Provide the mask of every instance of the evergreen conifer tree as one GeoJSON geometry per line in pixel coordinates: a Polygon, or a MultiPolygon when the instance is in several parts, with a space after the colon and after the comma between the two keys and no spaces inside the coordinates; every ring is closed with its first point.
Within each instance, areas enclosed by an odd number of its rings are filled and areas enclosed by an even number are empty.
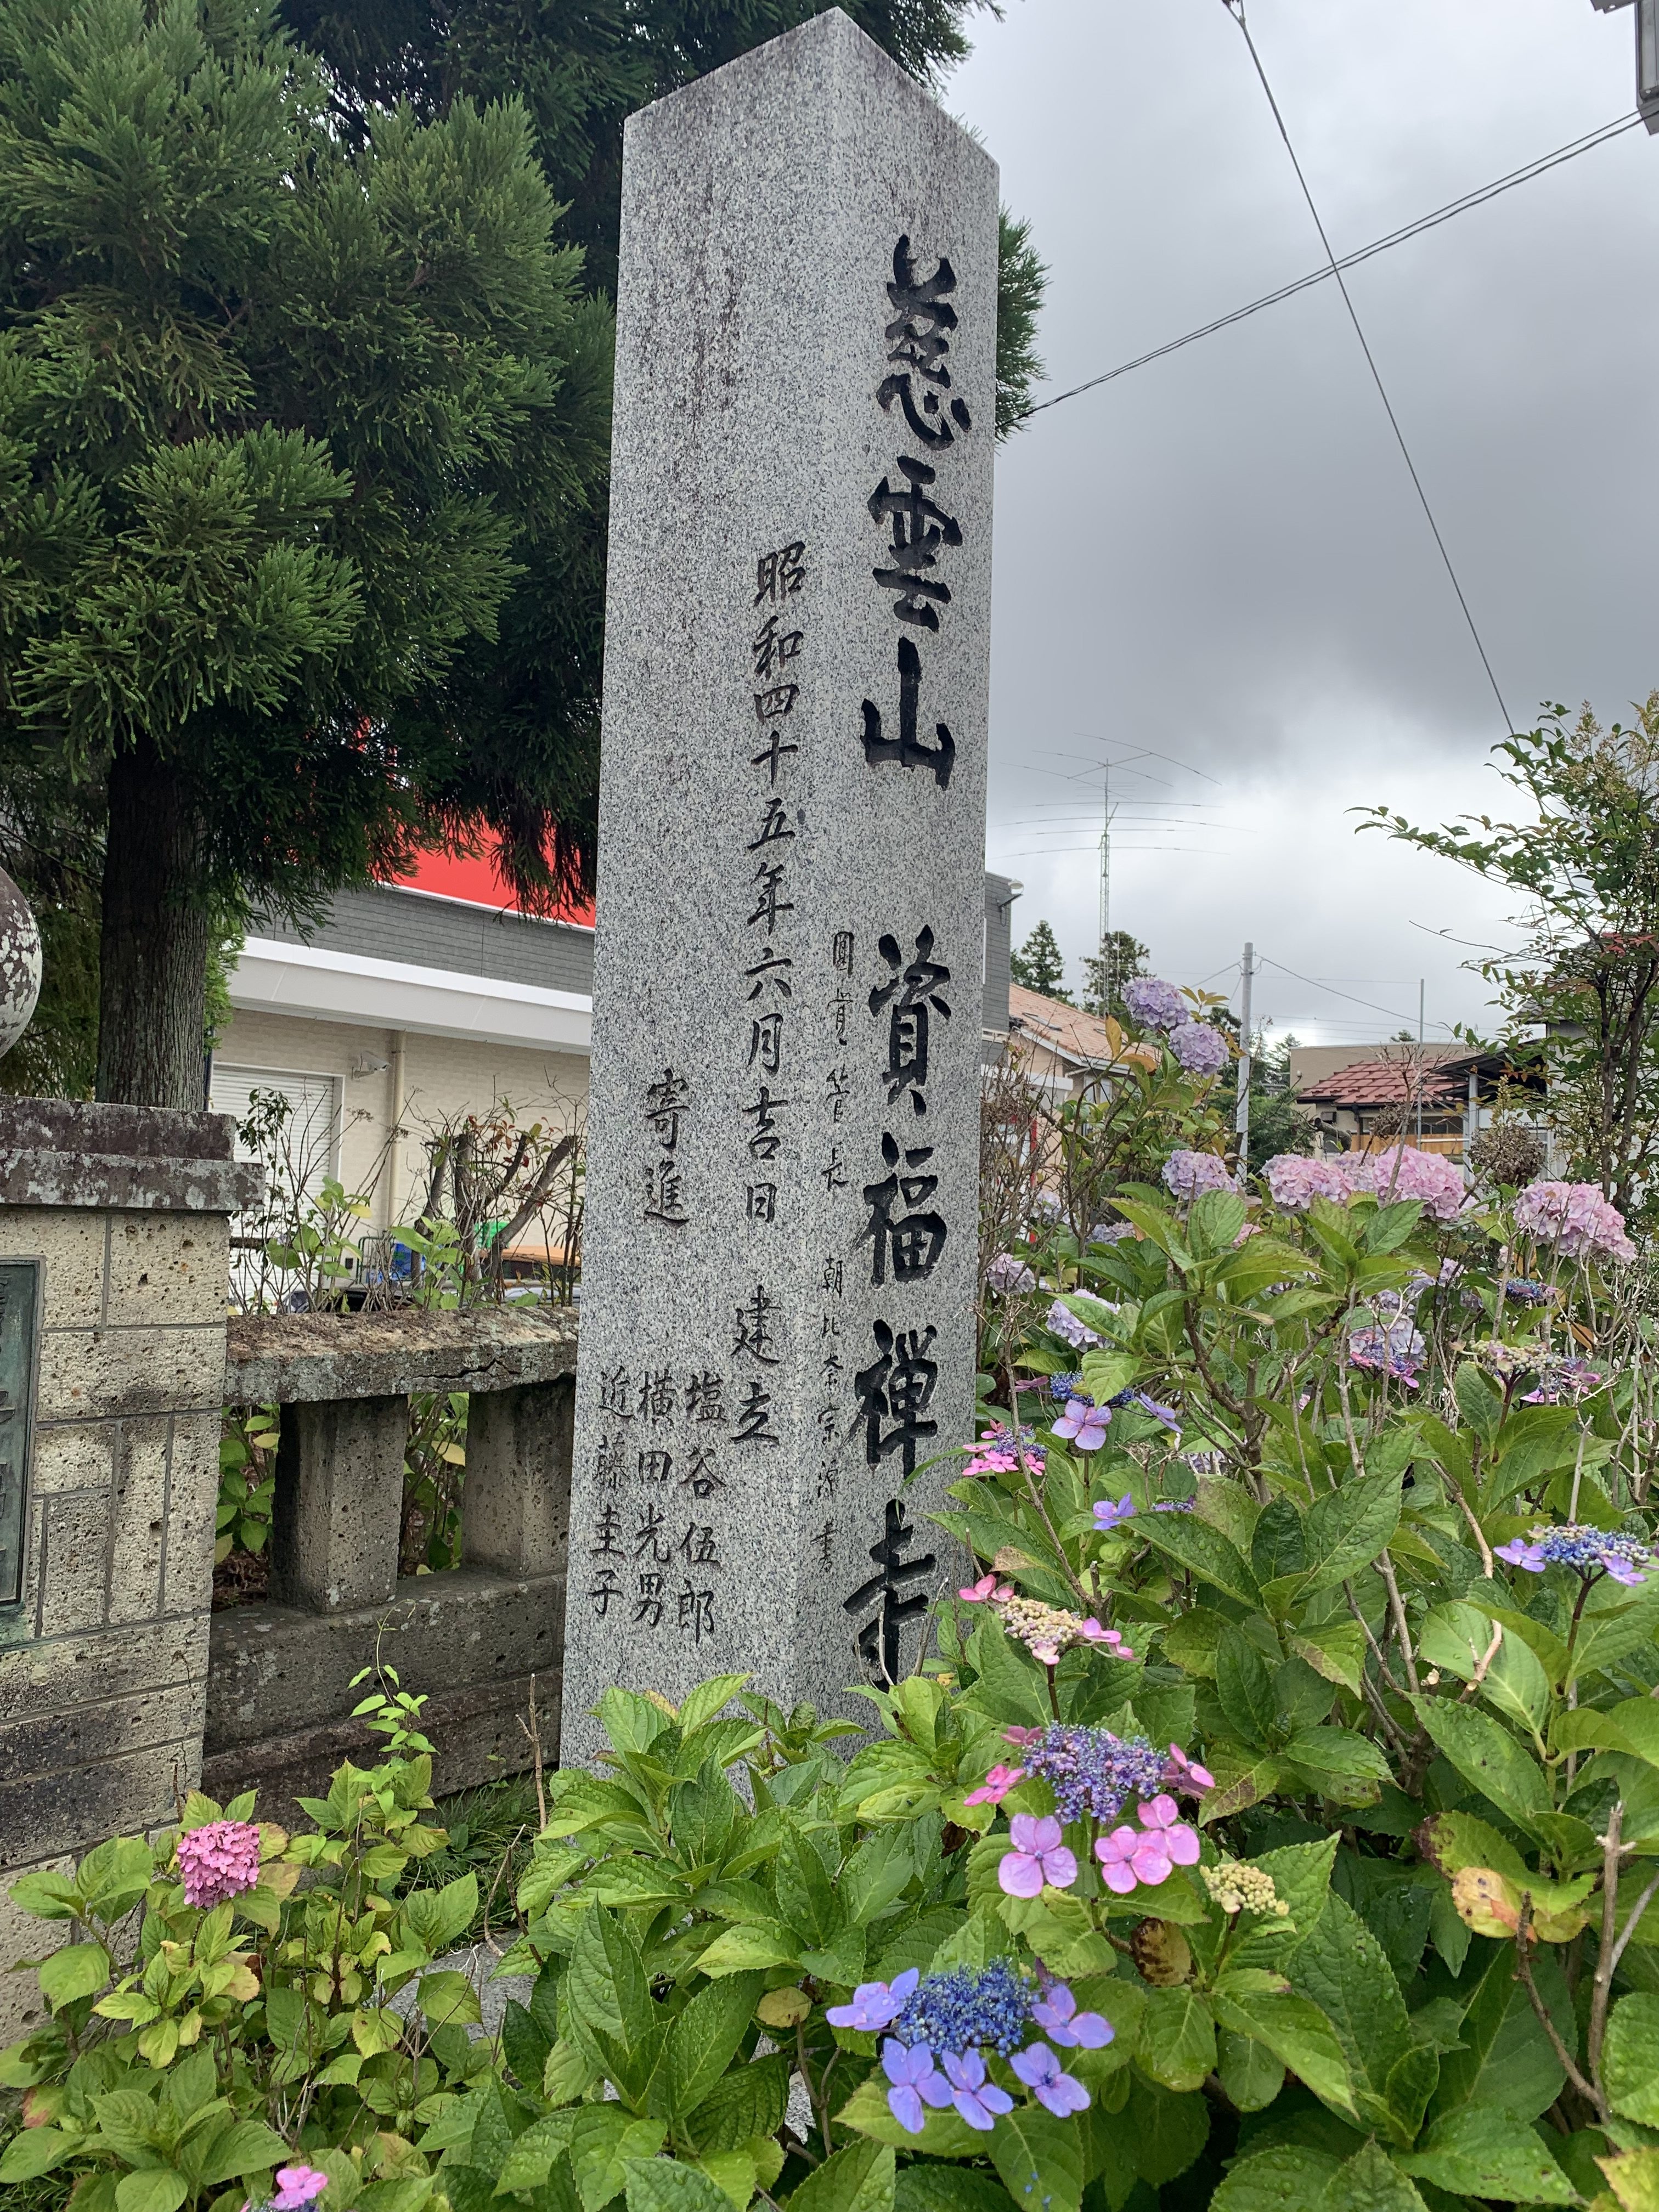
{"type": "Polygon", "coordinates": [[[252,901],[303,913],[338,884],[405,862],[416,843],[489,830],[529,897],[580,878],[587,854],[569,787],[592,770],[593,697],[567,601],[514,619],[535,629],[541,679],[493,701],[487,681],[503,611],[529,553],[545,574],[591,572],[608,444],[609,311],[580,294],[580,253],[554,240],[555,209],[522,108],[454,99],[430,122],[404,110],[368,116],[355,143],[337,129],[323,72],[275,28],[262,0],[0,0],[0,777],[14,793],[33,781],[94,799],[104,814],[97,1089],[102,1097],[180,1107],[200,1103],[205,965],[213,930],[252,901]]]}
{"type": "Polygon", "coordinates": [[[1063,988],[1064,960],[1051,926],[1045,920],[1038,921],[1024,941],[1011,956],[1012,980],[1020,987],[1068,1005],[1073,1003],[1070,994],[1063,988]]]}
{"type": "Polygon", "coordinates": [[[1084,1005],[1088,1011],[1103,1018],[1126,1019],[1122,992],[1130,979],[1146,974],[1150,949],[1123,930],[1109,932],[1097,955],[1084,960],[1085,978],[1084,1005]]]}

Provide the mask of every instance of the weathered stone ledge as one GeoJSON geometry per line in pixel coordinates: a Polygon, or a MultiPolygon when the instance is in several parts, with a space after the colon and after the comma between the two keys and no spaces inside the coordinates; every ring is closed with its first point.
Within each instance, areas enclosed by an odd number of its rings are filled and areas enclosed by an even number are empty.
{"type": "Polygon", "coordinates": [[[511,1307],[449,1310],[410,1310],[382,1314],[235,1316],[229,1324],[225,1394],[228,1404],[315,1403],[436,1391],[489,1393],[556,1380],[575,1372],[578,1330],[574,1311],[536,1312],[511,1307]]]}

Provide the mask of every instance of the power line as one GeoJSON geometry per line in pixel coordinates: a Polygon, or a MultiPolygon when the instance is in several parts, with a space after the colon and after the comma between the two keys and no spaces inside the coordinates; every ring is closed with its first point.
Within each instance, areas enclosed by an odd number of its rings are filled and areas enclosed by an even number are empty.
{"type": "Polygon", "coordinates": [[[1499,709],[1507,732],[1513,734],[1514,726],[1471,611],[1363,329],[1317,208],[1246,21],[1244,0],[1224,0],[1224,4],[1237,23],[1316,229],[1350,319],[1499,709]]]}
{"type": "Polygon", "coordinates": [[[1339,258],[1207,323],[1026,409],[1021,421],[1095,389],[1238,323],[1429,230],[1624,134],[1642,122],[1641,114],[1633,113],[1603,126],[1339,258]]]}
{"type": "MultiPolygon", "coordinates": [[[[1410,1018],[1323,982],[1306,976],[1264,954],[1259,954],[1258,958],[1265,964],[1269,965],[1320,992],[1336,996],[1402,1023],[1407,1023],[1410,1018]]],[[[1455,1034],[1454,1025],[1437,1020],[1434,1024],[1452,1035],[1455,1034]]]]}

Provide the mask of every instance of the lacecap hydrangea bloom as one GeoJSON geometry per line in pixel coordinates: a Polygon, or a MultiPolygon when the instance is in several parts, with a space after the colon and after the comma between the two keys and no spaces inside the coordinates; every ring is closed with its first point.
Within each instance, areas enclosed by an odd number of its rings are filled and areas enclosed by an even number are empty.
{"type": "Polygon", "coordinates": [[[1620,1583],[1633,1585],[1644,1583],[1656,1558],[1651,1546],[1636,1538],[1570,1522],[1553,1527],[1534,1526],[1529,1540],[1518,1537],[1495,1549],[1494,1556],[1531,1573],[1541,1573],[1551,1565],[1559,1565],[1583,1575],[1603,1573],[1620,1583]]]}
{"type": "Polygon", "coordinates": [[[988,2079],[984,2055],[988,2049],[1006,2058],[1018,2078],[1050,2112],[1063,2114],[1086,2109],[1089,2093],[1065,2072],[1050,2046],[1101,2049],[1115,2038],[1111,2024],[1099,2013],[1078,2011],[1073,1994],[1066,1984],[1024,1972],[1006,1959],[994,1959],[982,1969],[954,1968],[921,1980],[912,1968],[891,1983],[860,1984],[850,2005],[830,2008],[826,2017],[833,2027],[877,2032],[891,2027],[880,2052],[890,2111],[908,2133],[921,2133],[928,2109],[951,2106],[971,2127],[988,2132],[1014,2102],[1009,2094],[988,2079]],[[1024,2043],[1034,2027],[1048,2039],[1024,2043]]]}
{"type": "Polygon", "coordinates": [[[1515,1201],[1516,1226],[1539,1242],[1553,1245],[1565,1258],[1629,1261],[1636,1258],[1636,1248],[1625,1232],[1625,1218],[1594,1184],[1540,1181],[1522,1190],[1515,1201]]]}
{"type": "Polygon", "coordinates": [[[1407,1146],[1396,1146],[1380,1152],[1345,1156],[1342,1167],[1352,1189],[1370,1193],[1385,1202],[1418,1200],[1429,1218],[1444,1223],[1454,1219],[1462,1209],[1468,1194],[1461,1167],[1440,1155],[1407,1146]]]}
{"type": "Polygon", "coordinates": [[[1199,1077],[1211,1077],[1220,1073],[1228,1066],[1230,1053],[1226,1040],[1214,1026],[1198,1021],[1187,1021],[1170,1030],[1167,1041],[1171,1054],[1186,1073],[1199,1077]]]}
{"type": "Polygon", "coordinates": [[[1189,1011],[1179,989],[1163,980],[1151,977],[1132,978],[1124,988],[1123,1002],[1133,1021],[1144,1027],[1170,1030],[1187,1021],[1189,1011]]]}
{"type": "Polygon", "coordinates": [[[177,1860],[187,1904],[195,1908],[212,1908],[253,1888],[258,1881],[260,1840],[258,1826],[239,1821],[220,1820],[181,1833],[177,1842],[177,1860]]]}
{"type": "Polygon", "coordinates": [[[1210,1191],[1237,1189],[1224,1159],[1213,1153],[1180,1149],[1173,1152],[1163,1168],[1162,1176],[1167,1188],[1177,1198],[1188,1202],[1210,1191]]]}
{"type": "Polygon", "coordinates": [[[1273,1202],[1285,1212],[1305,1212],[1316,1196],[1343,1205],[1352,1194],[1352,1188],[1339,1163],[1328,1158],[1284,1153],[1269,1160],[1262,1171],[1273,1202]]]}

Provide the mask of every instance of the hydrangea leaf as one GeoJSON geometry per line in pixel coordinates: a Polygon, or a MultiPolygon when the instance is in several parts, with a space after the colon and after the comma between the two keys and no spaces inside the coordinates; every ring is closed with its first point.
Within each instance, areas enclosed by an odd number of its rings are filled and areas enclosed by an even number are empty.
{"type": "Polygon", "coordinates": [[[1516,2203],[1564,2204],[1576,2202],[1577,2191],[1528,2123],[1495,2106],[1463,2106],[1435,2122],[1417,2150],[1395,2154],[1397,2166],[1408,2173],[1456,2195],[1499,2199],[1516,2203]]]}
{"type": "Polygon", "coordinates": [[[1622,1996],[1613,2008],[1607,2022],[1603,2058],[1604,2081],[1607,2094],[1614,2109],[1626,2118],[1650,2126],[1659,2126],[1659,1995],[1640,1992],[1622,1996]]]}
{"type": "Polygon", "coordinates": [[[1235,2163],[1211,2199],[1211,2212],[1307,2212],[1322,2203],[1325,2189],[1341,2162],[1328,2151],[1299,2144],[1282,2144],[1244,2158],[1235,2163]]]}

